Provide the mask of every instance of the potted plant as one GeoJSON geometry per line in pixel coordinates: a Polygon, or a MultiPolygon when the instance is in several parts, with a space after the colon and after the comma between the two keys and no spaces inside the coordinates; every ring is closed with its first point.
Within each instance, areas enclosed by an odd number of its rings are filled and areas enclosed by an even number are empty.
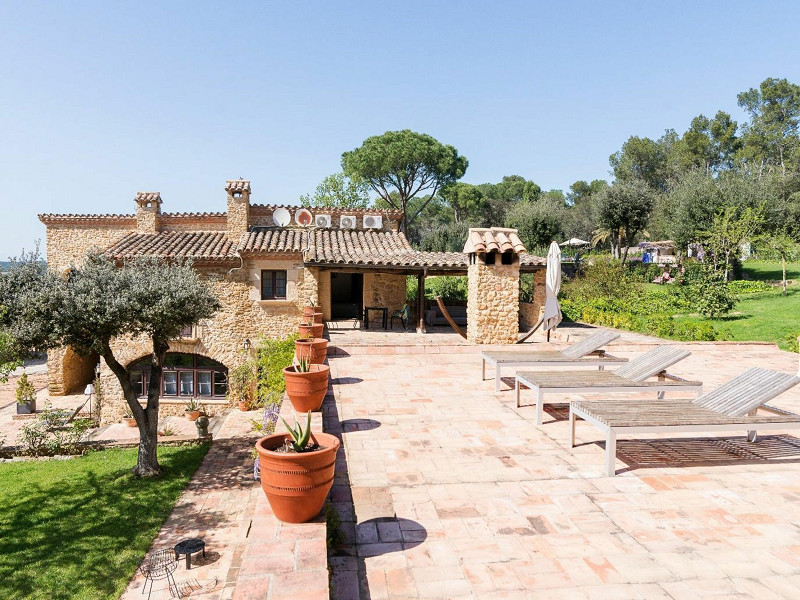
{"type": "Polygon", "coordinates": [[[327,354],[327,350],[328,340],[324,338],[315,338],[312,336],[302,338],[298,338],[295,342],[295,354],[297,361],[302,356],[310,357],[311,364],[323,364],[327,354]]]}
{"type": "Polygon", "coordinates": [[[200,416],[201,412],[201,407],[199,403],[197,398],[193,397],[187,400],[186,405],[185,413],[187,417],[190,421],[194,421],[200,416]]]}
{"type": "Polygon", "coordinates": [[[236,401],[240,411],[248,411],[253,399],[256,380],[256,370],[254,361],[251,360],[244,363],[229,373],[228,384],[229,395],[236,401]]]}
{"type": "Polygon", "coordinates": [[[322,337],[324,325],[323,323],[314,323],[309,317],[304,317],[305,320],[301,322],[298,328],[299,332],[299,337],[312,337],[317,338],[322,337]]]}
{"type": "Polygon", "coordinates": [[[311,415],[309,411],[304,429],[295,419],[295,428],[291,427],[281,418],[289,433],[271,435],[260,439],[255,445],[259,460],[261,484],[274,514],[279,520],[289,523],[301,523],[309,521],[318,515],[333,484],[336,456],[341,441],[333,435],[322,433],[311,434],[311,415]]]}
{"type": "Polygon", "coordinates": [[[130,410],[126,410],[123,417],[123,422],[129,427],[136,427],[137,425],[136,421],[130,410]]]}
{"type": "Polygon", "coordinates": [[[312,299],[307,305],[303,307],[303,313],[302,313],[304,317],[313,317],[317,310],[317,305],[312,299]]]}
{"type": "Polygon", "coordinates": [[[294,409],[299,412],[306,412],[319,410],[321,406],[328,388],[328,381],[330,369],[328,365],[320,364],[312,364],[307,356],[301,356],[296,364],[291,365],[282,369],[286,387],[286,392],[294,409]]]}
{"type": "Polygon", "coordinates": [[[16,414],[34,414],[36,411],[36,391],[34,387],[30,382],[26,373],[24,371],[19,380],[16,391],[16,399],[17,403],[16,414]]]}

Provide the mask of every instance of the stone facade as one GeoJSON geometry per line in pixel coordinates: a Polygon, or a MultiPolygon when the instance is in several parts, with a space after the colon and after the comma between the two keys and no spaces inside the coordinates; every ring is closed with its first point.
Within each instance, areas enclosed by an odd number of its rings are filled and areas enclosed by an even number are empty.
{"type": "Polygon", "coordinates": [[[401,311],[406,301],[406,275],[385,274],[368,272],[364,274],[363,293],[364,306],[378,306],[387,307],[389,316],[394,311],[401,311]]]}
{"type": "Polygon", "coordinates": [[[476,255],[474,261],[468,267],[467,337],[472,343],[485,344],[510,344],[517,342],[519,331],[519,265],[517,257],[511,265],[501,265],[499,255],[496,264],[486,264],[476,255]]]}
{"type": "MultiPolygon", "coordinates": [[[[243,348],[247,339],[254,348],[260,338],[284,338],[296,333],[303,307],[312,301],[323,308],[326,319],[330,319],[330,272],[306,265],[299,248],[248,254],[225,254],[218,258],[202,256],[194,266],[221,300],[222,308],[215,316],[194,326],[192,337],[171,342],[169,351],[200,355],[216,361],[233,370],[250,358],[243,348]],[[262,271],[286,271],[286,298],[261,300],[262,271]]],[[[234,180],[226,182],[227,213],[161,213],[162,198],[158,192],[139,192],[135,197],[136,213],[124,215],[41,215],[41,219],[47,226],[47,258],[50,265],[61,273],[80,263],[89,252],[106,250],[118,243],[125,245],[129,235],[144,236],[145,241],[164,232],[223,232],[235,245],[254,226],[273,227],[272,214],[277,207],[250,204],[250,186],[248,181],[234,180]]],[[[94,379],[99,364],[101,396],[101,422],[105,424],[119,420],[127,408],[120,385],[108,366],[96,356],[80,356],[70,348],[52,350],[48,356],[49,390],[52,396],[77,392],[94,379]]],[[[385,306],[391,311],[401,309],[405,299],[405,275],[364,273],[363,303],[385,306]]],[[[152,353],[151,341],[145,338],[113,340],[112,348],[117,359],[126,366],[152,353]]],[[[161,398],[160,406],[163,415],[180,414],[184,411],[184,399],[161,398]]],[[[214,398],[202,402],[210,414],[228,405],[227,400],[214,398]]],[[[383,231],[395,231],[400,220],[390,214],[383,222],[383,231]]],[[[348,211],[332,209],[335,216],[348,211]]],[[[353,211],[361,220],[363,211],[353,211]]],[[[197,251],[208,252],[201,246],[197,251]]]]}

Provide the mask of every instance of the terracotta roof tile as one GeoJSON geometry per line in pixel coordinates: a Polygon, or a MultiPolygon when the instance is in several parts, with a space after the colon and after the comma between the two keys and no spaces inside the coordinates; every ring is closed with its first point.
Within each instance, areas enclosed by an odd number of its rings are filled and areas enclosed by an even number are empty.
{"type": "Polygon", "coordinates": [[[306,231],[301,229],[283,228],[259,228],[254,231],[247,233],[240,242],[238,248],[243,253],[274,252],[301,252],[305,246],[306,231]]]}
{"type": "Polygon", "coordinates": [[[250,182],[249,180],[237,179],[239,180],[227,180],[225,186],[225,190],[231,192],[241,192],[245,191],[249,192],[251,191],[250,182]]]}
{"type": "Polygon", "coordinates": [[[140,204],[143,203],[150,203],[154,202],[161,203],[162,201],[160,196],[160,192],[137,192],[136,194],[135,201],[140,204]]]}
{"type": "Polygon", "coordinates": [[[123,260],[143,255],[171,259],[192,259],[200,261],[224,261],[236,258],[235,245],[224,232],[175,232],[166,231],[155,234],[131,233],[126,236],[106,250],[105,254],[114,260],[123,260]]]}
{"type": "Polygon", "coordinates": [[[491,252],[514,252],[518,254],[522,254],[526,252],[524,245],[519,238],[515,229],[497,228],[471,228],[469,231],[469,236],[464,248],[464,252],[486,253],[491,252]]]}
{"type": "Polygon", "coordinates": [[[38,217],[41,222],[47,225],[54,224],[68,224],[93,223],[114,225],[123,224],[136,224],[136,216],[132,214],[39,214],[38,217]]]}

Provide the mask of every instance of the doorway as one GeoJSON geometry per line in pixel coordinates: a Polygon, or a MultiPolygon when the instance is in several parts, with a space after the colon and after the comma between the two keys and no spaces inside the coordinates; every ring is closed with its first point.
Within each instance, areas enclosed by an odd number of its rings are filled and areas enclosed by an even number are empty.
{"type": "Polygon", "coordinates": [[[363,311],[363,275],[356,273],[341,273],[333,272],[331,275],[331,316],[332,320],[343,319],[361,319],[363,311]]]}

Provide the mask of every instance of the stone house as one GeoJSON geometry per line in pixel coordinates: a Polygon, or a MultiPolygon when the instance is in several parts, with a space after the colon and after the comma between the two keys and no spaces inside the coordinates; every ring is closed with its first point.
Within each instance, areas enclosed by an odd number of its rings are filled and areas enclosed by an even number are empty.
{"type": "MultiPolygon", "coordinates": [[[[143,254],[171,260],[189,259],[221,299],[223,307],[213,318],[205,320],[172,342],[162,385],[162,411],[164,415],[182,413],[187,397],[198,397],[210,413],[227,405],[227,373],[247,360],[251,348],[260,337],[283,338],[297,331],[303,306],[313,302],[321,306],[326,321],[362,317],[364,306],[381,306],[389,312],[402,309],[406,301],[406,276],[416,275],[423,291],[425,276],[474,273],[483,281],[470,310],[473,324],[484,322],[486,331],[470,328],[470,338],[479,343],[509,342],[517,335],[519,271],[536,272],[536,297],[543,297],[543,259],[526,255],[521,243],[511,250],[490,247],[453,254],[415,251],[399,229],[402,213],[393,210],[313,209],[313,213],[300,207],[252,204],[250,181],[234,180],[226,182],[227,212],[164,213],[159,192],[140,192],[135,196],[135,214],[39,214],[47,229],[47,259],[50,267],[62,272],[78,264],[89,251],[99,251],[120,263],[143,254]],[[487,268],[488,256],[498,251],[497,269],[487,268]],[[497,327],[498,314],[508,326],[497,327]]],[[[102,423],[118,421],[125,408],[121,390],[110,369],[95,356],[80,356],[68,347],[48,353],[49,392],[53,395],[72,393],[93,379],[98,368],[103,396],[102,423]]],[[[146,393],[150,347],[147,339],[117,339],[112,348],[122,364],[134,367],[134,385],[146,393]]],[[[479,230],[485,239],[505,241],[508,230],[479,230]]],[[[418,322],[418,331],[424,331],[424,321],[418,322]]]]}

